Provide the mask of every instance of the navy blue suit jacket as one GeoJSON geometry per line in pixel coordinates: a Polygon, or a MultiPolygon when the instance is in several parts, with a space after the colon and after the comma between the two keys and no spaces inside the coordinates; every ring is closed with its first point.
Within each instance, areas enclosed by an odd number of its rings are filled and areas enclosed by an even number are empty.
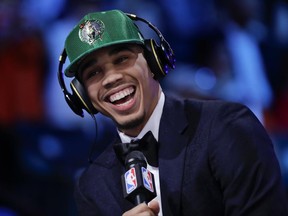
{"type": "MultiPolygon", "coordinates": [[[[178,100],[166,96],[163,114],[161,118],[159,136],[159,169],[163,216],[173,215],[178,216],[279,216],[287,216],[287,202],[277,159],[274,152],[272,143],[263,127],[249,109],[239,104],[215,101],[178,100]]],[[[88,168],[82,175],[76,185],[75,198],[80,215],[98,215],[117,216],[132,208],[132,204],[123,198],[120,176],[126,171],[117,159],[111,144],[88,168]]]]}

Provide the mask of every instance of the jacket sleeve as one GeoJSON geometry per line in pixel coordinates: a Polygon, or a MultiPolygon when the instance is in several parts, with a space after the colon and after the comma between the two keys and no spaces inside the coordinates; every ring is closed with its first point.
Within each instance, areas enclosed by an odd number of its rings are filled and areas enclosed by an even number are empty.
{"type": "Polygon", "coordinates": [[[278,162],[274,152],[273,145],[265,129],[249,109],[239,104],[230,104],[228,107],[224,102],[215,114],[209,129],[210,130],[209,137],[209,158],[213,175],[220,186],[223,193],[223,201],[225,208],[225,215],[230,216],[242,215],[249,216],[273,216],[271,215],[283,216],[288,215],[287,206],[287,200],[278,162]]]}

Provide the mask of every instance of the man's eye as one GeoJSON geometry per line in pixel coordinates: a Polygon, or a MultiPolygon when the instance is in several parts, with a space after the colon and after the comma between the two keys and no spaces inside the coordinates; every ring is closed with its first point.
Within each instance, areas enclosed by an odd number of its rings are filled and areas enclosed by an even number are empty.
{"type": "Polygon", "coordinates": [[[86,81],[87,80],[95,76],[101,72],[98,70],[94,70],[89,72],[88,72],[85,77],[86,81]]]}
{"type": "Polygon", "coordinates": [[[128,58],[127,56],[123,56],[118,58],[117,58],[114,63],[116,64],[120,64],[125,62],[129,59],[128,58]]]}

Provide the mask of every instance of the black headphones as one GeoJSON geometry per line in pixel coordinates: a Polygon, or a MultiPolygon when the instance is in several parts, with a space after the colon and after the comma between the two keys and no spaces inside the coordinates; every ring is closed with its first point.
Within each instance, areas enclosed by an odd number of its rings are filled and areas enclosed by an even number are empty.
{"type": "MultiPolygon", "coordinates": [[[[148,21],[133,14],[126,13],[127,16],[134,21],[141,21],[147,24],[158,36],[160,40],[160,45],[158,45],[154,39],[145,39],[144,43],[145,43],[144,55],[148,64],[151,69],[153,68],[154,78],[158,80],[164,77],[168,72],[169,68],[174,69],[175,67],[175,61],[176,61],[174,53],[169,44],[158,29],[148,21]]],[[[76,77],[71,81],[70,85],[72,93],[67,90],[64,80],[64,76],[62,70],[67,57],[65,48],[59,58],[58,75],[58,80],[63,93],[64,93],[65,99],[67,103],[74,113],[82,117],[84,117],[83,109],[92,115],[98,112],[94,107],[91,102],[90,98],[88,96],[84,87],[76,77]]]]}

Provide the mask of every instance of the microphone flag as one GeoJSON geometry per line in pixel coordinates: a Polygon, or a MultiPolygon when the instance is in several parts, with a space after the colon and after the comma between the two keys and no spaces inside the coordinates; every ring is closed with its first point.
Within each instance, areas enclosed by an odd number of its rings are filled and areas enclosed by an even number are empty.
{"type": "MultiPolygon", "coordinates": [[[[146,163],[144,158],[144,160],[139,160],[139,158],[135,157],[136,158],[132,158],[131,162],[127,168],[129,169],[121,176],[123,192],[124,198],[133,203],[137,205],[143,202],[149,203],[152,199],[156,197],[156,192],[155,188],[154,175],[145,167],[147,167],[147,163],[146,163]]],[[[141,153],[140,151],[141,155],[144,155],[141,153]]]]}

